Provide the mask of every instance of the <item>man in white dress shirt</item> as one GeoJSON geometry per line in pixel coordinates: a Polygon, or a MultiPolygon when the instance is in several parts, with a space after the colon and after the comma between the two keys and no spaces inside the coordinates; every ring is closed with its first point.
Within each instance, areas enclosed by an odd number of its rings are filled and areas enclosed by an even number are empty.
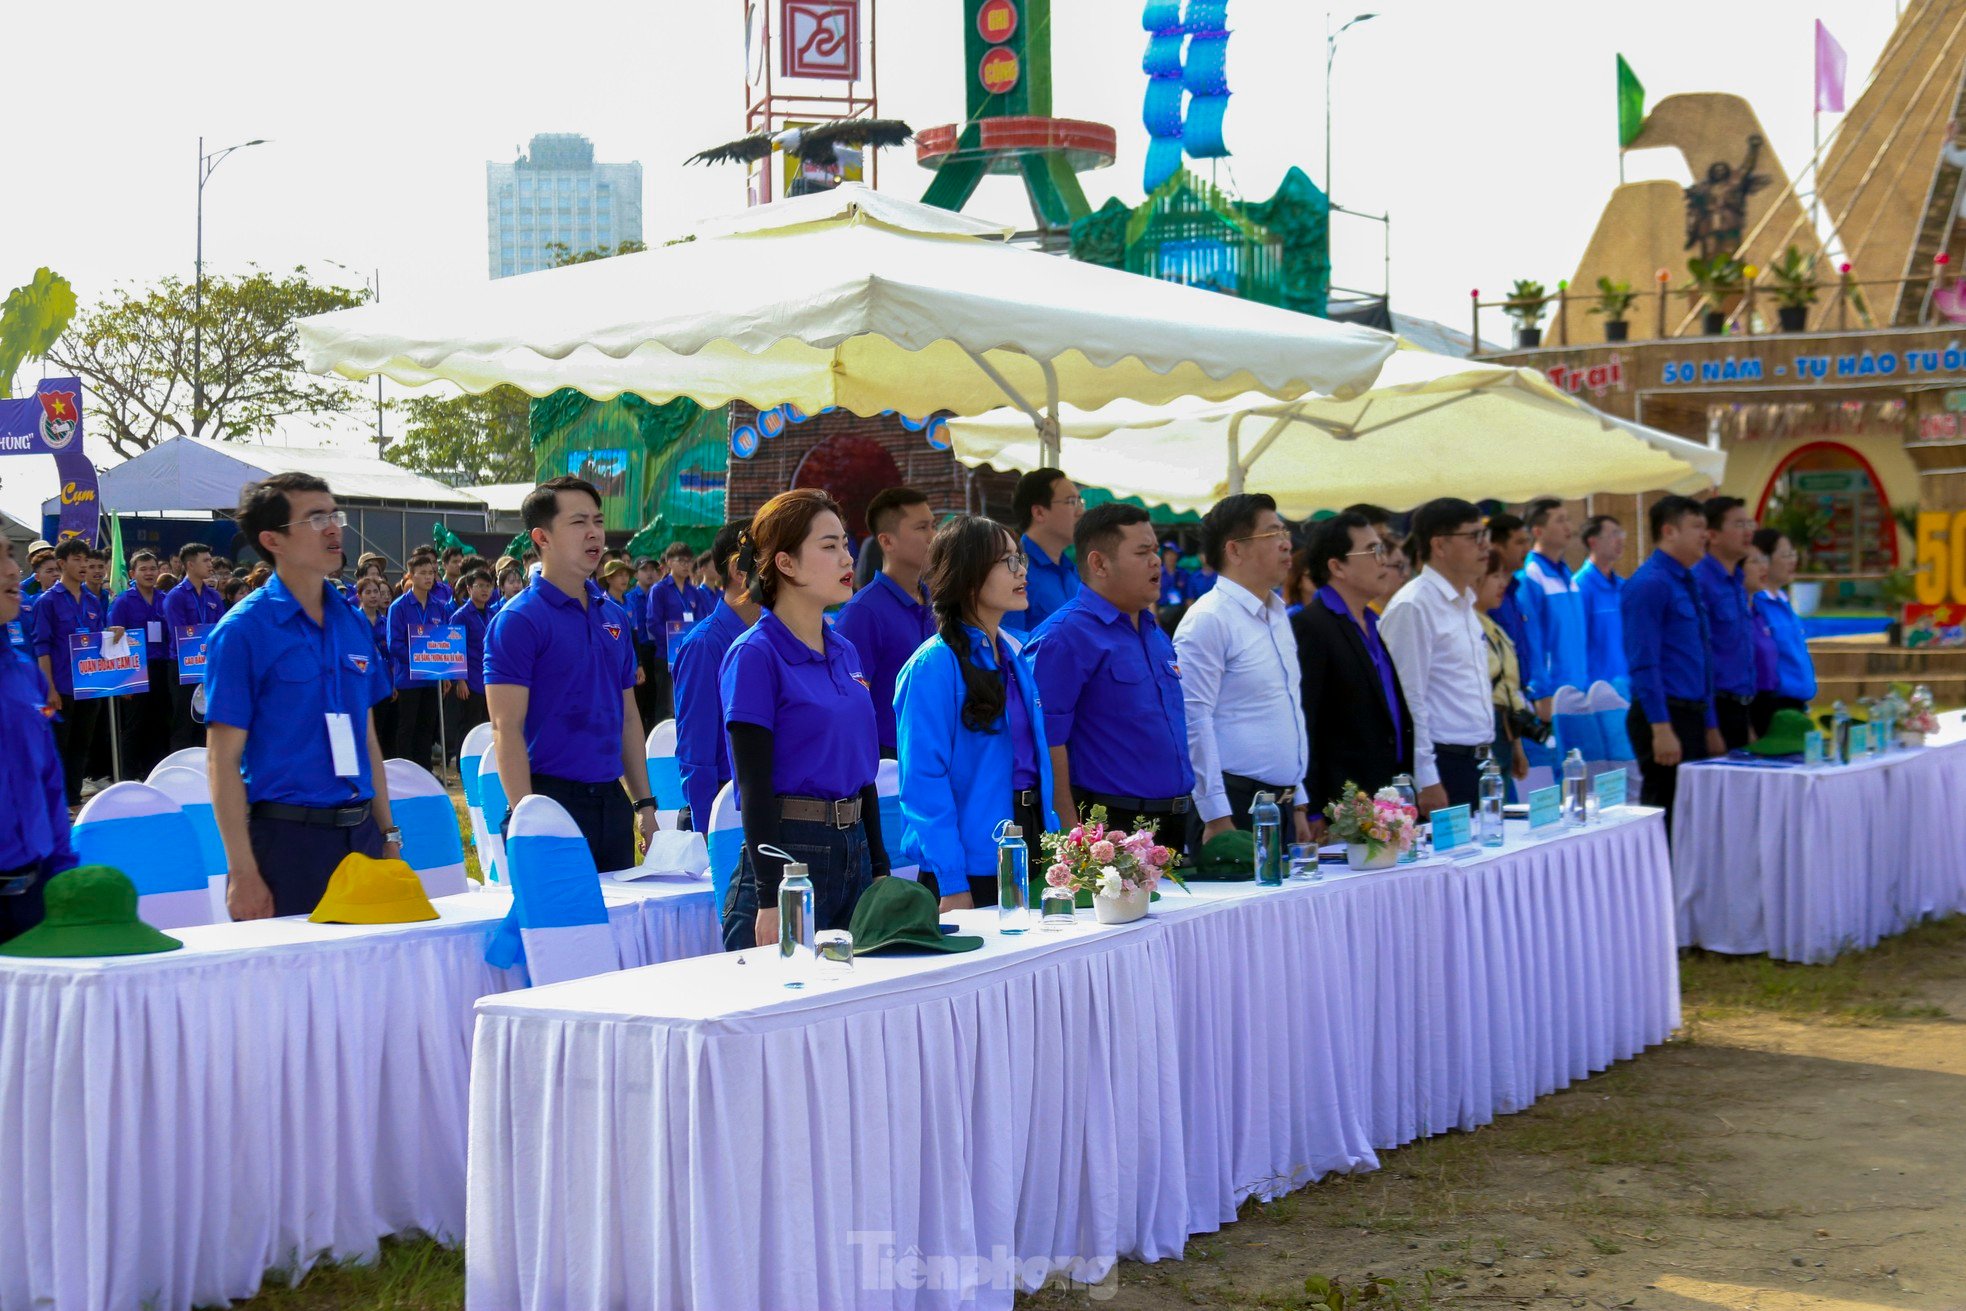
{"type": "Polygon", "coordinates": [[[1258,791],[1275,792],[1279,805],[1294,815],[1294,841],[1315,840],[1304,783],[1308,769],[1308,744],[1301,704],[1301,673],[1294,634],[1279,589],[1287,579],[1291,558],[1291,536],[1268,494],[1236,494],[1219,501],[1202,520],[1203,558],[1219,577],[1214,587],[1190,606],[1174,633],[1196,785],[1194,795],[1203,841],[1236,827],[1249,828],[1252,799],[1258,791]]]}
{"type": "Polygon", "coordinates": [[[1411,710],[1415,780],[1422,814],[1437,808],[1478,802],[1478,750],[1491,745],[1495,735],[1487,648],[1476,610],[1475,587],[1485,572],[1490,537],[1477,507],[1464,500],[1443,497],[1419,506],[1412,519],[1411,543],[1422,570],[1386,604],[1379,631],[1391,654],[1411,710]]]}

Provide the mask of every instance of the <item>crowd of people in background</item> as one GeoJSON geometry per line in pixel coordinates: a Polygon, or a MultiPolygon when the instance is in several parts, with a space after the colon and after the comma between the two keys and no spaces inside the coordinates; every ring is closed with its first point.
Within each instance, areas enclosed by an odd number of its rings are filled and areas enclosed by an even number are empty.
{"type": "Polygon", "coordinates": [[[1146,509],[1113,501],[1090,508],[1066,474],[1041,468],[1018,481],[1009,526],[977,515],[938,515],[926,493],[898,486],[873,497],[857,544],[842,509],[821,491],[789,491],[720,531],[702,554],[681,542],[636,558],[606,546],[598,492],[574,478],[538,487],[523,509],[530,547],[515,559],[420,547],[399,565],[365,553],[348,576],[331,492],[321,480],[292,474],[247,488],[238,520],[263,562],[240,567],[201,544],[128,558],[126,590],[106,594],[107,555],[79,540],[31,545],[8,640],[34,663],[69,807],[106,774],[103,701],[76,699],[66,657],[71,633],[121,629],[149,636],[151,691],[119,702],[123,774],[139,778],[164,755],[222,728],[222,765],[244,783],[221,818],[239,844],[236,915],[300,905],[346,849],[380,854],[390,840],[380,759],[451,764],[470,728],[489,721],[510,800],[538,791],[566,806],[603,870],[629,864],[654,815],[641,744],[646,727],[673,718],[688,826],[702,829],[724,784],[734,783],[746,841],[723,917],[729,947],[776,939],[776,889],[788,862],[807,866],[821,927],[845,927],[857,897],[900,851],[950,910],[994,900],[994,836],[1006,822],[1035,838],[1103,807],[1108,824],[1193,853],[1250,821],[1261,793],[1278,801],[1293,841],[1320,840],[1323,808],[1349,783],[1373,792],[1407,776],[1421,811],[1475,803],[1485,761],[1519,782],[1549,753],[1559,697],[1604,683],[1625,699],[1643,802],[1671,807],[1678,765],[1745,746],[1784,707],[1807,708],[1816,688],[1801,624],[1786,598],[1797,551],[1734,498],[1663,496],[1648,507],[1648,554],[1622,577],[1627,525],[1545,498],[1515,514],[1443,497],[1401,515],[1365,504],[1292,525],[1262,492],[1225,496],[1186,538],[1163,537],[1146,509]],[[442,625],[464,630],[463,676],[426,674],[410,660],[413,633],[442,625]],[[312,828],[332,830],[297,882],[268,876],[254,853],[312,828]],[[263,717],[281,699],[324,715],[329,737],[276,763],[264,754],[301,729],[263,717]],[[205,689],[177,680],[177,633],[215,624],[205,689]],[[881,759],[898,761],[902,833],[883,835],[875,780],[881,759]],[[298,778],[293,761],[332,755],[330,778],[298,778]],[[321,652],[301,651],[296,614],[325,634],[321,652]]]}

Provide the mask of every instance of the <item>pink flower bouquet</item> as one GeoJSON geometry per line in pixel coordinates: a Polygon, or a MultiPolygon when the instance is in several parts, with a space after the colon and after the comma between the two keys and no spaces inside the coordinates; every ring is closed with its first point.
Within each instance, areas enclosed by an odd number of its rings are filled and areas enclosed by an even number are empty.
{"type": "Polygon", "coordinates": [[[1150,829],[1131,832],[1107,828],[1105,808],[1092,806],[1085,821],[1065,832],[1044,834],[1042,844],[1046,858],[1045,879],[1050,886],[1073,888],[1081,905],[1090,905],[1094,894],[1117,898],[1144,889],[1152,894],[1163,877],[1185,889],[1186,885],[1175,869],[1175,851],[1157,844],[1150,829]]]}
{"type": "Polygon", "coordinates": [[[1376,857],[1389,849],[1397,855],[1409,851],[1417,839],[1419,818],[1416,808],[1405,803],[1400,793],[1390,787],[1382,789],[1375,795],[1364,792],[1353,783],[1346,782],[1342,797],[1329,803],[1325,809],[1331,838],[1349,845],[1366,847],[1368,857],[1376,857]]]}

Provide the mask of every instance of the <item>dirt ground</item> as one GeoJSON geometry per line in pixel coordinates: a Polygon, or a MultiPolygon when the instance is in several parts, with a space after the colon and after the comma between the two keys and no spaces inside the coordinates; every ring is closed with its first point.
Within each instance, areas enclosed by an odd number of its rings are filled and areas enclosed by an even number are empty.
{"type": "Polygon", "coordinates": [[[1229,1306],[1406,1311],[1453,1307],[1581,1307],[1665,1311],[1860,1311],[1966,1309],[1966,929],[1955,919],[1817,970],[1694,955],[1685,961],[1687,1028],[1672,1042],[1495,1125],[1386,1152],[1377,1173],[1330,1180],[1264,1206],[1247,1205],[1240,1223],[1189,1243],[1185,1261],[1123,1265],[1104,1288],[1048,1291],[1026,1301],[1034,1309],[1098,1303],[1123,1310],[1229,1306]]]}

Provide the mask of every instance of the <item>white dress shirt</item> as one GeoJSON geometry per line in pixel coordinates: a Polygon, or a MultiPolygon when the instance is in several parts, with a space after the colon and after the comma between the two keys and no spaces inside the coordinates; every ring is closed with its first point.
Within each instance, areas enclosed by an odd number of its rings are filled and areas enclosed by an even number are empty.
{"type": "Polygon", "coordinates": [[[1390,652],[1407,698],[1413,723],[1415,782],[1422,789],[1440,783],[1434,743],[1473,746],[1493,743],[1495,737],[1488,653],[1472,590],[1460,590],[1429,565],[1388,601],[1380,620],[1380,636],[1390,652]]]}
{"type": "Polygon", "coordinates": [[[1261,598],[1224,576],[1209,592],[1192,604],[1177,627],[1173,640],[1179,661],[1191,758],[1196,777],[1195,802],[1203,823],[1226,817],[1231,813],[1222,777],[1225,772],[1292,788],[1295,805],[1307,804],[1308,741],[1301,703],[1301,672],[1295,639],[1282,599],[1273,593],[1261,598]]]}

